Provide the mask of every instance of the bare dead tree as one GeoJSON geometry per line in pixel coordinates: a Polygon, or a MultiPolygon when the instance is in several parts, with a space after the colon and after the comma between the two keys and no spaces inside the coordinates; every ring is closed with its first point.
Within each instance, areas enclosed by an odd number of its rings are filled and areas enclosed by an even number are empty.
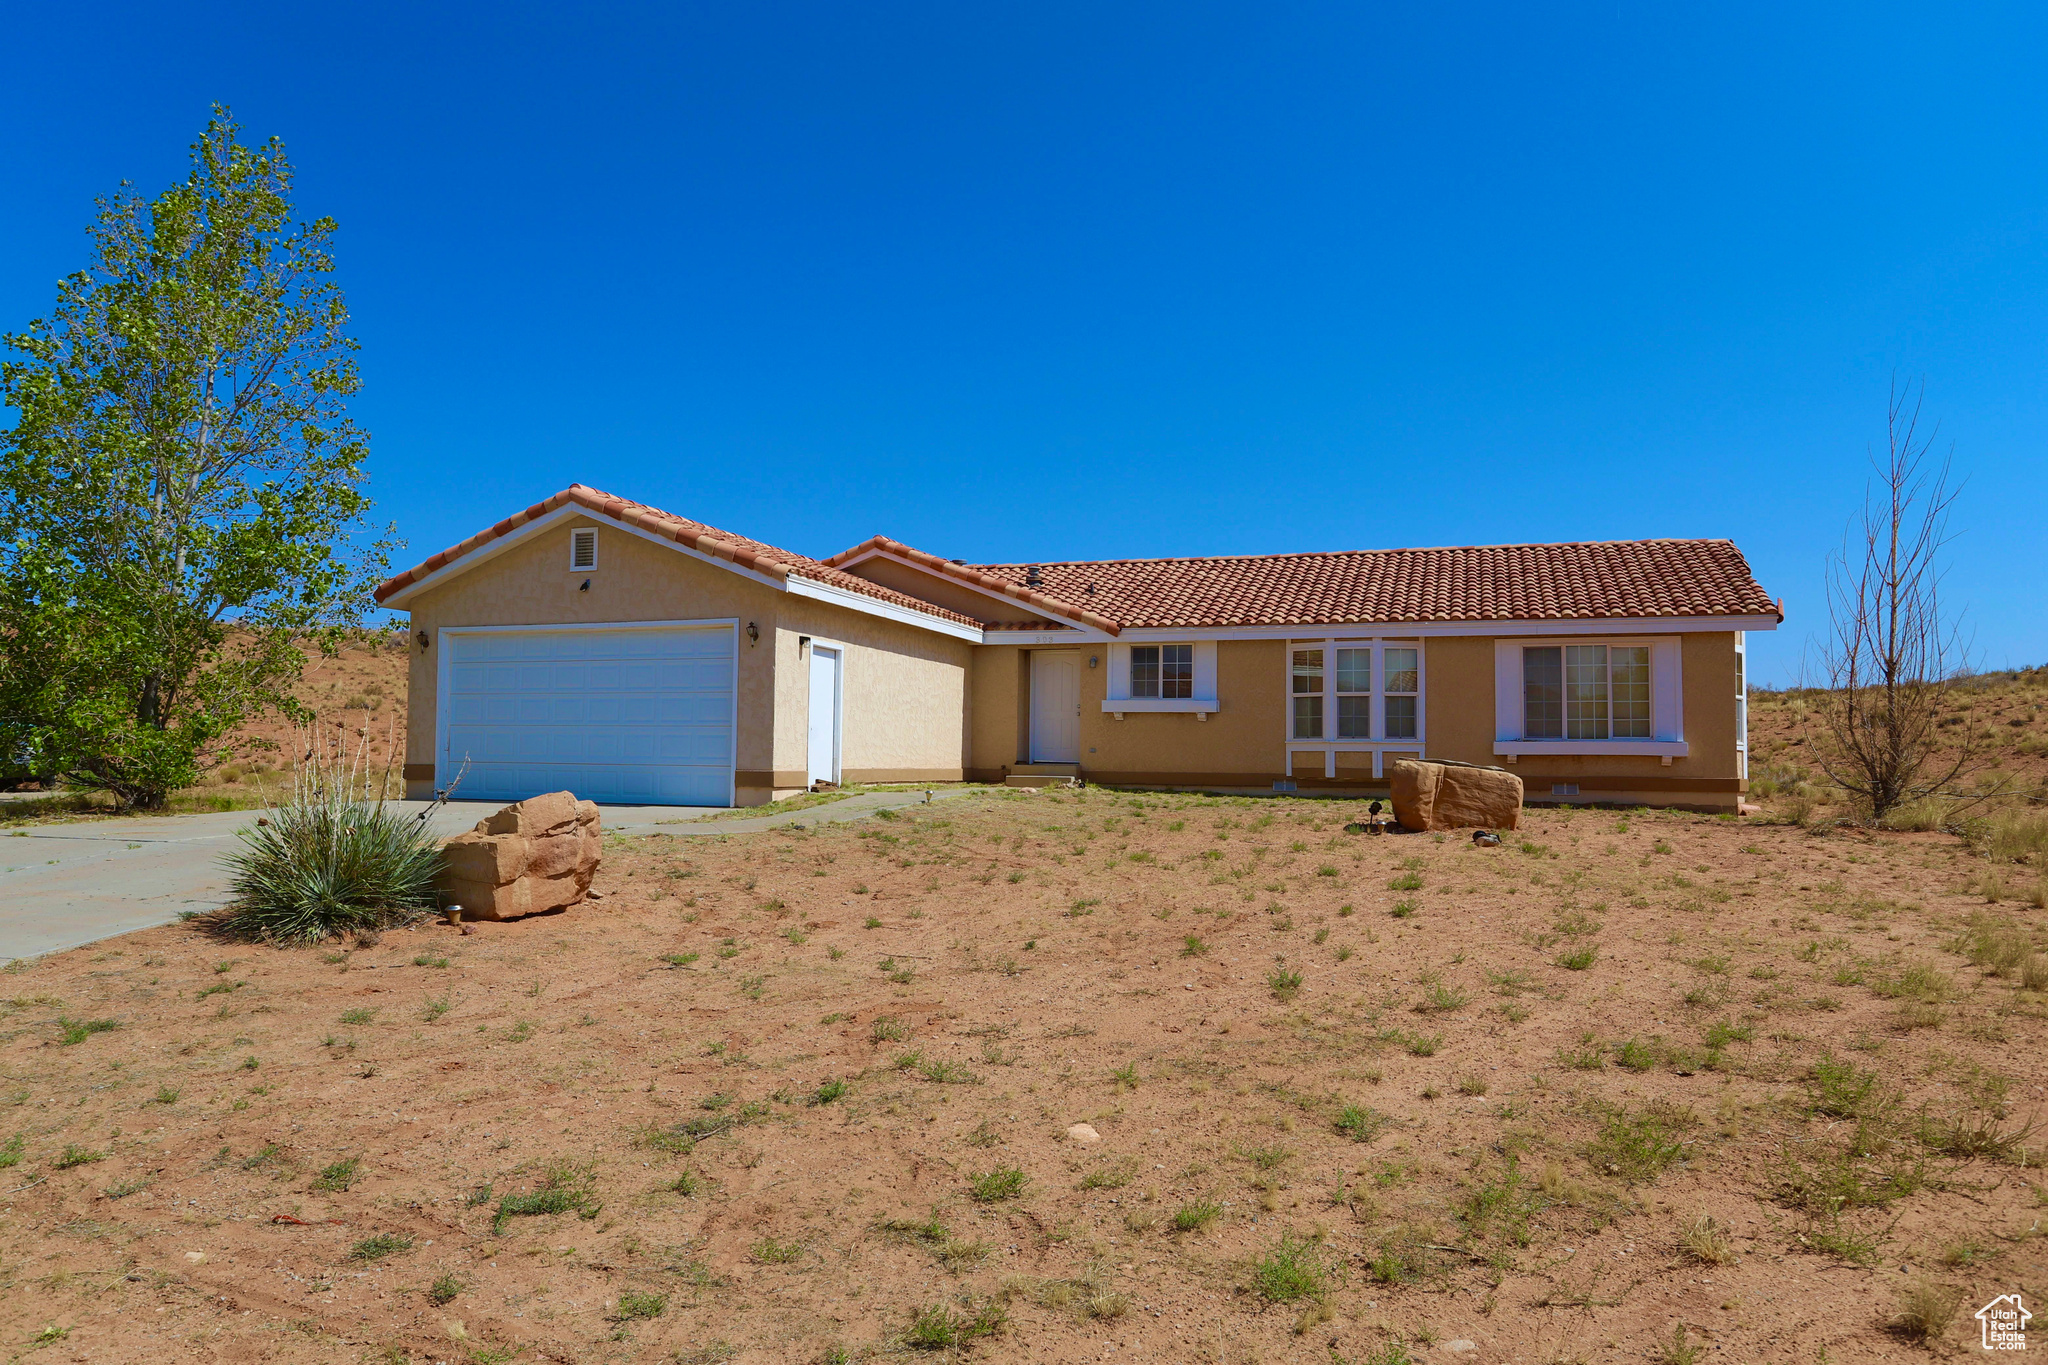
{"type": "Polygon", "coordinates": [[[1918,392],[1893,385],[1888,404],[1887,445],[1861,512],[1828,569],[1829,636],[1821,657],[1828,687],[1816,710],[1824,733],[1816,754],[1827,777],[1851,795],[1873,823],[1900,806],[1934,795],[1962,795],[1954,786],[1988,761],[1970,726],[1959,726],[1952,740],[1941,733],[1939,721],[1958,704],[1957,685],[1965,664],[1959,618],[1943,614],[1940,553],[1949,540],[1948,517],[1959,491],[1952,483],[1949,459],[1931,459],[1933,437],[1918,434],[1925,386],[1918,392]]]}

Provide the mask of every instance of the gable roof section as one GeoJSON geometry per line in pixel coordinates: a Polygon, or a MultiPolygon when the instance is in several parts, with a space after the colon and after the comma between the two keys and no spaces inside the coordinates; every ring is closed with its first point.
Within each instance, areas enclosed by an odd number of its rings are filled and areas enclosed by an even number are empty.
{"type": "Polygon", "coordinates": [[[880,535],[824,560],[827,565],[837,567],[885,554],[997,598],[1015,601],[1062,620],[1116,635],[1122,627],[1117,620],[1024,584],[1025,574],[1020,570],[1013,581],[997,573],[959,564],[880,535]]]}
{"type": "Polygon", "coordinates": [[[785,584],[791,576],[871,599],[892,607],[979,629],[980,623],[972,618],[872,582],[812,558],[728,532],[576,483],[380,584],[373,595],[380,604],[482,548],[573,504],[648,534],[785,584]]]}
{"type": "Polygon", "coordinates": [[[1437,622],[1539,621],[1757,615],[1783,618],[1731,541],[1715,539],[1631,541],[1005,565],[947,566],[955,576],[997,580],[1018,589],[1035,568],[1045,600],[1089,603],[1088,617],[1108,617],[1125,628],[1391,624],[1437,622]]]}

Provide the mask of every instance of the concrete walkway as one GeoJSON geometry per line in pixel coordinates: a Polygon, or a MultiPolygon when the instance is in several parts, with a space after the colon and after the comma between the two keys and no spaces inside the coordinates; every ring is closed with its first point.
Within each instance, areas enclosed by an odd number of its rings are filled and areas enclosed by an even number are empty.
{"type": "MultiPolygon", "coordinates": [[[[221,858],[238,847],[235,831],[253,823],[260,811],[158,816],[36,825],[0,835],[0,960],[39,956],[176,920],[182,912],[215,909],[228,898],[228,874],[221,858]]],[[[772,815],[697,822],[715,808],[660,806],[602,806],[602,822],[608,832],[629,836],[659,833],[676,837],[700,837],[753,832],[787,824],[808,825],[860,819],[880,810],[924,803],[925,792],[867,793],[817,807],[772,815]]],[[[429,817],[430,828],[444,837],[465,831],[503,803],[457,801],[440,808],[429,817]]],[[[966,794],[963,790],[934,790],[934,801],[966,794]]],[[[394,802],[401,809],[418,813],[430,803],[394,802]]]]}

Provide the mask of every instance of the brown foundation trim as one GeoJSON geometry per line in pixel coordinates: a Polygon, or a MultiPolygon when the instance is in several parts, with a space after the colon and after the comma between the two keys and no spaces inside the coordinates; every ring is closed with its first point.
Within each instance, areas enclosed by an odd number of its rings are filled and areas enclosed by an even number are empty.
{"type": "Polygon", "coordinates": [[[1541,794],[1551,784],[1576,784],[1581,792],[1596,791],[1660,791],[1741,793],[1747,790],[1747,780],[1735,778],[1701,778],[1640,776],[1610,777],[1561,774],[1538,775],[1516,773],[1524,779],[1525,787],[1532,795],[1541,794]]]}
{"type": "Polygon", "coordinates": [[[866,783],[958,782],[963,780],[963,769],[921,768],[878,768],[874,769],[842,769],[842,781],[847,784],[866,783]]]}
{"type": "Polygon", "coordinates": [[[802,770],[750,771],[735,771],[735,786],[741,788],[806,788],[809,784],[808,773],[802,770]]]}
{"type": "Polygon", "coordinates": [[[410,782],[415,781],[432,782],[436,775],[436,765],[431,762],[426,763],[406,763],[402,771],[403,780],[410,782]]]}
{"type": "Polygon", "coordinates": [[[996,768],[970,768],[962,770],[962,780],[967,782],[997,785],[1002,784],[1008,772],[1008,768],[998,767],[996,768]]]}

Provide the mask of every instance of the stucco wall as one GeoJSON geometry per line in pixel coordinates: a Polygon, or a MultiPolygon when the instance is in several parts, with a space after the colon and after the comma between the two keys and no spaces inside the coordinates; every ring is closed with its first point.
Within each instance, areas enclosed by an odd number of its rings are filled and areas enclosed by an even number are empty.
{"type": "MultiPolygon", "coordinates": [[[[965,677],[974,647],[967,642],[788,593],[678,551],[581,517],[558,524],[421,594],[410,604],[414,634],[424,629],[434,643],[424,650],[414,643],[409,673],[408,765],[434,762],[439,629],[450,626],[587,624],[659,620],[737,619],[742,627],[738,644],[738,725],[735,744],[739,804],[753,804],[806,781],[808,677],[796,660],[797,636],[805,633],[846,643],[843,768],[929,781],[960,776],[965,740],[965,677]],[[599,525],[599,558],[596,570],[568,569],[571,530],[599,525]],[[761,629],[759,644],[749,642],[743,628],[751,621],[761,629]]],[[[413,795],[430,794],[431,782],[409,781],[413,795]]]]}
{"type": "Polygon", "coordinates": [[[969,642],[804,598],[787,597],[779,604],[775,645],[777,688],[775,735],[776,768],[780,774],[796,773],[795,781],[776,781],[775,787],[802,786],[807,771],[810,664],[801,637],[842,648],[841,781],[958,781],[966,768],[969,704],[967,681],[975,646],[969,642]]]}
{"type": "MultiPolygon", "coordinates": [[[[1218,644],[1218,712],[1202,722],[1187,714],[1127,714],[1121,723],[1102,711],[1109,651],[1099,644],[1081,646],[1080,763],[1087,778],[1113,784],[1264,788],[1285,772],[1286,648],[1282,641],[1223,641],[1218,644]],[[1103,660],[1096,670],[1085,667],[1090,653],[1103,660]]],[[[1598,756],[1523,758],[1509,769],[1523,776],[1531,800],[1549,800],[1552,781],[1578,782],[1581,800],[1732,808],[1739,795],[1734,748],[1734,638],[1729,632],[1684,634],[1682,646],[1686,731],[1692,754],[1665,766],[1657,757],[1598,756]]],[[[1492,752],[1495,730],[1493,637],[1424,637],[1427,755],[1486,765],[1508,766],[1492,752]]],[[[1028,724],[1028,649],[1003,646],[978,650],[973,676],[977,712],[969,768],[992,779],[1024,751],[1028,724]]],[[[1303,790],[1376,788],[1369,755],[1339,755],[1337,779],[1324,779],[1313,759],[1295,774],[1303,790]]]]}

